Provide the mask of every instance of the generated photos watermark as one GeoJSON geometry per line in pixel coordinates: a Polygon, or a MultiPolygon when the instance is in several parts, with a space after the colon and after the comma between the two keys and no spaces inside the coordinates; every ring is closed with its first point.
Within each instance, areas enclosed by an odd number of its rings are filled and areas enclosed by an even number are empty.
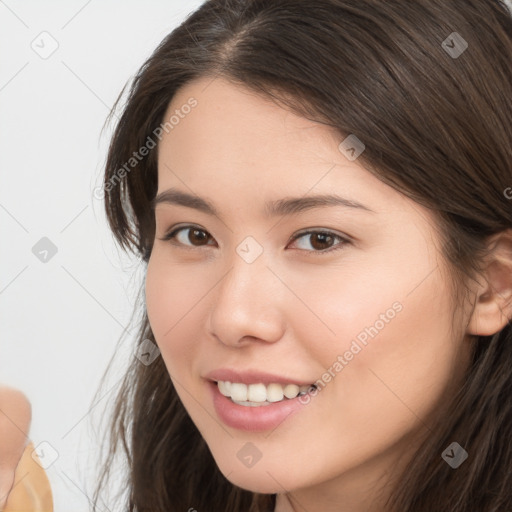
{"type": "Polygon", "coordinates": [[[345,368],[350,362],[358,354],[368,345],[369,337],[374,338],[378,335],[381,330],[403,310],[403,306],[399,301],[395,301],[390,308],[387,309],[385,313],[380,313],[379,318],[370,326],[365,328],[353,339],[349,348],[342,355],[338,355],[336,361],[331,365],[305,394],[299,396],[299,401],[305,405],[309,403],[311,398],[315,396],[345,368]]]}
{"type": "Polygon", "coordinates": [[[126,175],[130,173],[157,145],[156,139],[160,142],[165,132],[169,133],[198,105],[198,101],[192,97],[172,114],[166,122],[159,125],[147,138],[144,144],[138,150],[133,152],[131,157],[110,177],[108,181],[101,186],[94,188],[93,193],[94,198],[101,200],[104,196],[105,192],[109,192],[124,179],[126,175]]]}

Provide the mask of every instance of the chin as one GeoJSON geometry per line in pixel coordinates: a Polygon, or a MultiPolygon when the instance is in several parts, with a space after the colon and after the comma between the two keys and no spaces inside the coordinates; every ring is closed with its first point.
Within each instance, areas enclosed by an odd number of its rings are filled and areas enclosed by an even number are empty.
{"type": "Polygon", "coordinates": [[[243,475],[239,473],[236,474],[232,473],[226,477],[233,485],[250,492],[262,494],[274,494],[283,492],[283,487],[280,485],[268,475],[266,477],[262,476],[261,478],[249,474],[243,475]]]}
{"type": "Polygon", "coordinates": [[[240,469],[235,470],[231,467],[226,473],[221,466],[219,469],[227,480],[234,485],[240,488],[254,493],[267,494],[271,494],[282,493],[284,487],[288,490],[292,490],[297,486],[291,485],[290,481],[285,481],[285,476],[275,474],[266,471],[263,466],[258,469],[254,468],[240,469]]]}

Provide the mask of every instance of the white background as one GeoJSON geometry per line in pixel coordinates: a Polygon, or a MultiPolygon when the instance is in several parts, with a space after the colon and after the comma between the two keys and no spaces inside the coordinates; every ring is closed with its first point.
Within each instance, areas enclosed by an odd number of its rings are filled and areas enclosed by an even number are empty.
{"type": "MultiPolygon", "coordinates": [[[[142,277],[134,272],[134,262],[119,252],[106,225],[101,202],[91,192],[100,182],[110,130],[102,128],[110,109],[122,88],[165,35],[200,4],[201,0],[161,0],[148,3],[141,0],[76,0],[70,1],[0,0],[0,224],[1,228],[0,303],[0,382],[19,388],[30,398],[34,410],[30,436],[35,445],[47,441],[58,454],[58,459],[46,470],[52,485],[56,512],[87,512],[98,466],[96,455],[98,440],[91,429],[90,418],[103,405],[92,403],[101,376],[113,353],[124,327],[128,324],[142,277]],[[32,252],[32,247],[43,237],[49,238],[59,251],[44,264],[32,252]],[[44,60],[30,45],[48,50],[58,43],[57,51],[44,60]]],[[[108,404],[116,388],[107,387],[102,402],[108,404]]],[[[122,374],[122,363],[116,377],[122,374]]]]}
{"type": "MultiPolygon", "coordinates": [[[[202,2],[198,1],[162,0],[157,1],[75,0],[71,1],[1,0],[0,5],[0,192],[0,382],[21,389],[32,402],[33,419],[29,435],[35,446],[46,440],[58,453],[58,459],[46,470],[54,492],[55,512],[90,511],[89,498],[96,482],[98,437],[94,437],[90,411],[101,377],[113,353],[124,327],[128,325],[141,278],[134,271],[135,262],[118,251],[107,227],[101,200],[94,198],[92,191],[100,182],[110,130],[101,131],[110,109],[122,88],[163,38],[202,2]],[[55,255],[44,264],[32,252],[32,247],[43,237],[49,238],[58,249],[55,255]],[[57,51],[44,60],[31,47],[33,40],[43,52],[58,43],[57,51]],[[52,36],[39,36],[44,30],[52,36]]],[[[93,414],[114,396],[115,388],[92,410],[93,414]]]]}

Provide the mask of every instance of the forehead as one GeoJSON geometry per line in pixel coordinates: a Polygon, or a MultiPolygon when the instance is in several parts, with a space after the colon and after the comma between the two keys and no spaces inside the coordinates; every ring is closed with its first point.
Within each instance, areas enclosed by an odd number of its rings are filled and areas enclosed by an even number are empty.
{"type": "MultiPolygon", "coordinates": [[[[181,153],[188,152],[190,157],[201,159],[226,158],[235,163],[239,161],[247,163],[251,158],[258,157],[254,164],[261,162],[267,164],[274,160],[277,164],[283,155],[292,161],[317,160],[323,158],[330,163],[334,155],[338,157],[338,148],[341,138],[334,129],[299,116],[277,105],[269,99],[239,85],[235,85],[223,78],[202,78],[187,84],[179,90],[172,100],[163,119],[168,121],[174,113],[174,121],[178,120],[176,114],[181,114],[179,121],[164,137],[161,145],[181,153]],[[193,109],[188,109],[186,105],[192,98],[197,104],[193,109]],[[191,112],[183,114],[185,110],[191,112]]],[[[165,147],[161,153],[165,155],[165,147]]]]}
{"type": "Polygon", "coordinates": [[[349,161],[338,147],[344,138],[333,128],[297,115],[248,89],[221,78],[204,77],[187,84],[178,91],[170,104],[164,117],[164,122],[173,117],[173,128],[164,133],[158,149],[159,193],[173,187],[204,197],[212,197],[216,204],[230,204],[237,201],[237,206],[251,207],[250,202],[264,203],[269,200],[317,194],[335,193],[367,205],[376,212],[413,206],[410,200],[378,179],[357,161],[349,161]],[[194,108],[184,108],[192,101],[194,108]]]}

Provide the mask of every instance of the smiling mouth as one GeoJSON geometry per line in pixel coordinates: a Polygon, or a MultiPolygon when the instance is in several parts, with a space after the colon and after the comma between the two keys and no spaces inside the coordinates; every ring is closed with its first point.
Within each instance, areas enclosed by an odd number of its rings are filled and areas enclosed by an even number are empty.
{"type": "Polygon", "coordinates": [[[231,399],[231,401],[239,405],[254,407],[264,406],[279,402],[290,400],[306,394],[312,390],[317,389],[315,384],[300,386],[293,384],[289,384],[283,385],[279,383],[273,383],[266,385],[262,383],[248,384],[220,380],[215,382],[221,394],[226,397],[231,399]]]}

